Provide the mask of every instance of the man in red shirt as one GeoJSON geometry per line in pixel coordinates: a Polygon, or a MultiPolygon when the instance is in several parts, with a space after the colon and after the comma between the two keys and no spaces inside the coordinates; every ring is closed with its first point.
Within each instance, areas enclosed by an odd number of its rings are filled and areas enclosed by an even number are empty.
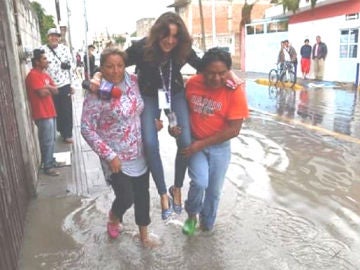
{"type": "Polygon", "coordinates": [[[230,161],[230,139],[234,137],[238,136],[244,119],[248,117],[248,108],[243,86],[243,84],[236,86],[232,81],[228,81],[231,64],[231,57],[229,53],[224,51],[219,48],[214,48],[207,51],[203,57],[201,67],[201,73],[190,78],[186,86],[186,98],[189,106],[190,114],[190,123],[193,140],[190,146],[182,150],[183,154],[190,157],[189,162],[189,175],[191,179],[190,188],[188,192],[188,197],[185,203],[185,208],[188,214],[188,218],[183,227],[183,233],[189,235],[194,233],[197,221],[197,215],[199,215],[200,221],[200,229],[207,231],[212,230],[214,225],[218,206],[226,172],[230,161]]]}
{"type": "Polygon", "coordinates": [[[44,50],[36,49],[33,52],[32,65],[33,67],[26,78],[26,87],[31,107],[32,117],[38,128],[38,137],[40,146],[42,162],[44,166],[44,172],[49,175],[54,176],[59,176],[59,171],[54,168],[57,164],[53,157],[55,141],[55,122],[56,112],[53,101],[52,95],[57,94],[58,90],[50,76],[45,71],[48,65],[48,62],[44,50]]]}

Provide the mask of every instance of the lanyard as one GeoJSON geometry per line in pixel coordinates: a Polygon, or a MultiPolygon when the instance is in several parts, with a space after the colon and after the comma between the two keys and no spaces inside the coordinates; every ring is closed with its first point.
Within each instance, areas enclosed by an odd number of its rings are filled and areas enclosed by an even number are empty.
{"type": "Polygon", "coordinates": [[[169,73],[168,86],[166,86],[164,76],[162,71],[161,66],[159,66],[159,70],[162,82],[163,88],[165,92],[170,105],[170,111],[171,109],[171,90],[172,72],[172,60],[170,57],[169,64],[169,73]]]}

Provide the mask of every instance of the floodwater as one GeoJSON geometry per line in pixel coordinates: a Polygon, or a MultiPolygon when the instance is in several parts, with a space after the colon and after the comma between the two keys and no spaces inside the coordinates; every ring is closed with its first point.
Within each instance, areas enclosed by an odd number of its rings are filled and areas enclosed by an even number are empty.
{"type": "MultiPolygon", "coordinates": [[[[159,248],[145,249],[139,244],[132,208],[125,217],[123,231],[117,240],[110,240],[107,236],[105,227],[107,215],[113,196],[111,190],[106,186],[95,194],[81,198],[73,196],[46,199],[46,203],[37,200],[30,208],[34,220],[41,219],[42,212],[58,216],[52,222],[61,224],[61,230],[54,232],[46,231],[48,227],[45,222],[27,233],[34,236],[26,245],[32,247],[30,260],[22,263],[22,269],[213,269],[264,269],[289,270],[300,269],[360,269],[360,229],[360,158],[359,129],[359,105],[351,92],[322,88],[307,89],[307,100],[297,91],[278,98],[269,96],[268,88],[248,81],[246,86],[249,103],[252,109],[251,117],[245,123],[240,135],[232,140],[232,157],[221,200],[215,230],[210,233],[197,233],[192,238],[181,234],[181,226],[186,218],[186,214],[172,216],[167,222],[161,221],[158,197],[153,183],[151,183],[151,232],[163,242],[159,248]],[[301,102],[307,103],[307,108],[302,107],[301,102]]],[[[173,172],[174,143],[164,130],[160,132],[162,146],[161,150],[169,185],[173,172]]],[[[187,180],[184,189],[184,199],[188,185],[187,180]]]]}

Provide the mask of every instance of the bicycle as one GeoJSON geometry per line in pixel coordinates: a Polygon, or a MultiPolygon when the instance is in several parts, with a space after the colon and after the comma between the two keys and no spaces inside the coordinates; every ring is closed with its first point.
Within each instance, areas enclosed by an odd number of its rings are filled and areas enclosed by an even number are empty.
{"type": "Polygon", "coordinates": [[[286,61],[287,62],[277,64],[277,68],[276,69],[274,68],[269,71],[268,77],[269,81],[269,85],[272,85],[277,86],[279,81],[281,82],[282,86],[282,87],[286,87],[293,88],[296,82],[296,76],[293,70],[293,66],[292,62],[286,61]]]}
{"type": "Polygon", "coordinates": [[[296,82],[296,75],[294,71],[293,72],[293,67],[294,67],[292,62],[287,61],[285,62],[284,62],[280,75],[280,80],[282,84],[283,87],[286,87],[293,88],[296,82]]]}
{"type": "Polygon", "coordinates": [[[269,81],[269,85],[277,85],[277,84],[279,80],[279,75],[281,71],[281,64],[277,64],[277,68],[274,68],[269,71],[268,76],[269,81]]]}

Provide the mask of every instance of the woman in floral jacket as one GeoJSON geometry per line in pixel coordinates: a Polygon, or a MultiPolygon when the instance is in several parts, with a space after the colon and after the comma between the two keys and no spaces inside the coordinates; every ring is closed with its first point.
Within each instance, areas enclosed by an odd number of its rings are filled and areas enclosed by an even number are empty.
{"type": "Polygon", "coordinates": [[[116,48],[107,48],[102,52],[100,60],[100,67],[103,77],[98,95],[89,94],[85,97],[81,121],[81,134],[94,151],[99,155],[106,180],[113,188],[115,196],[109,215],[107,226],[108,235],[112,238],[117,238],[121,230],[121,224],[123,220],[123,216],[133,203],[135,208],[135,222],[139,226],[140,238],[145,246],[152,246],[156,244],[155,239],[149,239],[147,227],[150,223],[149,208],[150,201],[149,194],[149,173],[144,154],[141,134],[140,115],[143,110],[144,104],[140,94],[136,76],[125,73],[125,66],[126,54],[116,48]]]}

